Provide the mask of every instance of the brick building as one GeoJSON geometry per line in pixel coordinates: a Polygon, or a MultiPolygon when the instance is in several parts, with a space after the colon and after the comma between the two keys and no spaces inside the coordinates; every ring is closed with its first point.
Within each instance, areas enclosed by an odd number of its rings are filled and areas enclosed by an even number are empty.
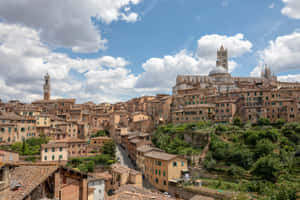
{"type": "Polygon", "coordinates": [[[202,120],[209,120],[218,123],[230,123],[235,116],[239,116],[244,123],[248,121],[255,123],[259,118],[264,117],[269,119],[273,122],[279,119],[283,119],[288,122],[299,121],[300,100],[299,96],[300,87],[300,83],[296,83],[280,82],[267,66],[261,71],[261,77],[232,77],[228,71],[228,65],[227,50],[222,46],[217,53],[217,66],[210,72],[208,76],[192,75],[183,75],[177,76],[176,84],[173,88],[173,101],[171,109],[172,123],[179,123],[194,122],[202,120]]]}

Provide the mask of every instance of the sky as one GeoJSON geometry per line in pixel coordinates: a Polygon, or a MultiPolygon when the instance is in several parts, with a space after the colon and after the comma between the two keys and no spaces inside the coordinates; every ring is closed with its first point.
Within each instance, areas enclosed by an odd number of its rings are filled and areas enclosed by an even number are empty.
{"type": "Polygon", "coordinates": [[[207,75],[215,66],[217,49],[222,45],[229,50],[229,68],[232,76],[259,76],[263,66],[267,64],[281,81],[300,81],[300,0],[96,0],[8,0],[0,0],[0,98],[4,101],[18,99],[27,103],[43,98],[43,79],[45,74],[49,73],[51,80],[51,98],[76,98],[78,103],[92,101],[96,103],[125,101],[135,97],[164,93],[171,94],[177,75],[207,75]]]}

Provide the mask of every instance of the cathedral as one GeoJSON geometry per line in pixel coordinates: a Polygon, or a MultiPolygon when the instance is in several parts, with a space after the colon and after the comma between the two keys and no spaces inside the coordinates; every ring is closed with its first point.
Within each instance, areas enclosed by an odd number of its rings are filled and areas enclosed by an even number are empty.
{"type": "Polygon", "coordinates": [[[177,123],[181,123],[192,122],[202,120],[210,120],[219,123],[230,123],[235,116],[239,116],[244,122],[250,121],[255,123],[259,118],[263,117],[268,118],[272,121],[283,119],[287,121],[298,121],[298,112],[300,112],[300,102],[299,97],[300,83],[282,82],[278,81],[276,76],[272,73],[269,67],[265,66],[261,73],[261,77],[232,77],[228,70],[228,50],[222,46],[217,51],[217,57],[216,66],[210,71],[208,75],[181,75],[177,77],[176,84],[173,89],[172,122],[177,123]]]}

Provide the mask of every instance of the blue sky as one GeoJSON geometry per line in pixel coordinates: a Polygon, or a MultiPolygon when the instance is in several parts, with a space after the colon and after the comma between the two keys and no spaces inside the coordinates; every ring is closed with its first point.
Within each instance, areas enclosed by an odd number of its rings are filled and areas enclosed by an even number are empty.
{"type": "Polygon", "coordinates": [[[70,51],[62,51],[73,57],[90,58],[94,58],[105,55],[117,57],[121,56],[127,59],[130,63],[129,67],[135,75],[142,72],[141,64],[149,58],[175,54],[183,49],[194,51],[197,47],[197,40],[202,36],[209,34],[234,35],[237,33],[243,33],[247,39],[253,43],[252,52],[238,59],[239,63],[242,67],[235,70],[232,74],[236,76],[248,76],[257,63],[256,51],[264,49],[268,44],[270,40],[274,40],[278,36],[290,34],[300,27],[300,20],[295,20],[281,14],[281,10],[284,5],[280,0],[254,0],[250,1],[230,0],[212,0],[208,1],[200,0],[148,0],[131,8],[136,12],[141,14],[140,19],[134,23],[126,23],[119,21],[108,25],[100,22],[96,22],[101,28],[104,37],[108,39],[108,47],[106,51],[101,50],[96,53],[89,54],[73,53],[70,51]]]}
{"type": "Polygon", "coordinates": [[[300,2],[296,0],[127,0],[100,0],[96,3],[89,0],[61,1],[55,0],[50,2],[34,0],[20,3],[16,0],[8,1],[0,0],[0,54],[6,58],[0,62],[0,90],[3,94],[3,100],[19,98],[27,102],[42,98],[42,77],[46,72],[50,72],[52,83],[52,98],[67,98],[76,97],[81,102],[92,100],[97,103],[104,102],[114,102],[142,95],[152,95],[158,93],[171,93],[171,89],[178,74],[207,74],[214,66],[217,47],[223,44],[228,48],[231,55],[230,62],[232,76],[257,76],[262,64],[268,64],[283,81],[300,81],[300,62],[297,58],[300,54],[300,20],[300,2]]]}

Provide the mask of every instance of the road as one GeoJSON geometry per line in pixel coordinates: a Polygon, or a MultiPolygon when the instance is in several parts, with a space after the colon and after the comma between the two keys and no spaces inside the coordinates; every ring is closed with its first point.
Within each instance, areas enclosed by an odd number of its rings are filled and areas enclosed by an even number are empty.
{"type": "Polygon", "coordinates": [[[120,164],[124,165],[129,168],[134,169],[135,169],[135,168],[132,162],[129,158],[127,152],[119,145],[117,145],[116,150],[116,157],[120,159],[120,164]]]}
{"type": "MultiPolygon", "coordinates": [[[[120,164],[124,165],[129,168],[136,170],[136,168],[135,168],[133,163],[132,162],[129,158],[127,153],[126,150],[125,150],[119,145],[117,145],[116,148],[116,157],[120,159],[120,164]]],[[[146,179],[143,179],[143,187],[149,189],[157,191],[146,179]]]]}

